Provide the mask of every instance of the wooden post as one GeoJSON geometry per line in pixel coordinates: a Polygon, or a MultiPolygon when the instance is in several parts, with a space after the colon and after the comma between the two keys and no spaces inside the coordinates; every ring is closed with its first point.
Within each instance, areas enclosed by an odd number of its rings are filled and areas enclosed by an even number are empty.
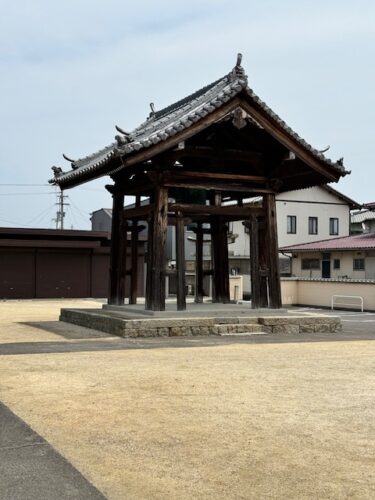
{"type": "Polygon", "coordinates": [[[226,223],[221,220],[219,221],[220,253],[220,263],[219,274],[221,294],[221,302],[226,303],[230,303],[229,277],[229,268],[228,245],[228,228],[226,223]]]}
{"type": "Polygon", "coordinates": [[[184,221],[181,211],[176,214],[176,250],[177,290],[177,310],[186,310],[186,291],[185,268],[185,254],[184,227],[184,221]]]}
{"type": "Polygon", "coordinates": [[[278,249],[277,230],[276,207],[275,194],[265,194],[263,198],[263,202],[265,213],[267,240],[269,276],[269,308],[282,308],[280,279],[279,262],[278,249]]]}
{"type": "MultiPolygon", "coordinates": [[[[230,299],[229,294],[228,244],[227,237],[227,227],[220,217],[221,216],[213,216],[211,219],[211,256],[213,275],[213,302],[219,302],[228,303],[230,299]]],[[[221,206],[222,196],[220,192],[215,192],[211,198],[211,204],[217,206],[221,206]]]]}
{"type": "Polygon", "coordinates": [[[120,229],[120,236],[121,234],[120,243],[120,262],[119,271],[118,294],[118,304],[124,304],[126,286],[127,266],[127,249],[128,245],[127,236],[127,232],[128,228],[127,221],[123,216],[121,216],[120,229]]]}
{"type": "MultiPolygon", "coordinates": [[[[212,280],[212,302],[218,302],[221,300],[220,281],[218,275],[220,258],[219,251],[220,247],[219,238],[219,233],[218,220],[217,216],[212,216],[210,221],[211,237],[211,258],[212,280]]],[[[218,192],[213,192],[210,197],[210,204],[216,206],[221,205],[221,194],[218,192]]]]}
{"type": "Polygon", "coordinates": [[[159,311],[165,310],[165,272],[166,262],[165,251],[167,231],[168,221],[168,189],[160,184],[155,187],[155,196],[152,229],[152,248],[151,261],[152,283],[150,291],[151,300],[148,308],[152,310],[159,311]]]}
{"type": "Polygon", "coordinates": [[[145,304],[145,309],[149,310],[153,310],[153,294],[152,296],[153,278],[152,266],[153,260],[153,215],[150,215],[148,221],[148,230],[147,253],[147,258],[146,281],[145,304]]]}
{"type": "Polygon", "coordinates": [[[260,288],[259,249],[258,226],[258,222],[255,216],[250,219],[249,224],[250,250],[250,259],[251,281],[251,305],[253,309],[260,308],[260,288]]]}
{"type": "MultiPolygon", "coordinates": [[[[137,304],[138,273],[138,220],[133,218],[131,237],[131,278],[130,287],[129,304],[137,304]]],[[[140,207],[140,197],[138,194],[136,197],[135,207],[140,207]]]]}
{"type": "Polygon", "coordinates": [[[110,278],[108,304],[120,304],[121,302],[119,295],[122,269],[122,251],[123,243],[122,239],[123,237],[121,225],[121,218],[124,200],[124,195],[120,193],[114,192],[113,195],[112,221],[111,240],[110,269],[110,278]]]}
{"type": "Polygon", "coordinates": [[[198,221],[196,231],[196,254],[195,277],[195,303],[203,303],[203,232],[202,223],[198,221]]]}
{"type": "Polygon", "coordinates": [[[269,273],[268,262],[268,252],[267,248],[268,244],[267,238],[266,225],[264,218],[263,217],[263,221],[258,221],[258,228],[259,250],[259,262],[260,296],[260,301],[259,306],[262,308],[267,308],[269,304],[268,297],[268,277],[269,273]]]}

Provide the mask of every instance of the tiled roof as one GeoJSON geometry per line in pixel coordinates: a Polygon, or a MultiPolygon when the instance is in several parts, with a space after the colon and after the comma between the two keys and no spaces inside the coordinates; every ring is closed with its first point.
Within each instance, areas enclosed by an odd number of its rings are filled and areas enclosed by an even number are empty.
{"type": "Polygon", "coordinates": [[[366,233],[344,237],[323,240],[309,243],[287,246],[280,248],[280,251],[287,252],[328,251],[332,251],[336,250],[340,251],[347,250],[362,250],[375,249],[375,233],[366,233]]]}
{"type": "MultiPolygon", "coordinates": [[[[152,111],[146,121],[129,133],[122,133],[116,137],[116,142],[90,155],[71,162],[72,169],[66,172],[57,167],[53,167],[55,178],[49,182],[63,186],[65,183],[82,182],[96,176],[114,173],[116,171],[104,168],[116,157],[120,156],[126,159],[128,155],[157,144],[166,140],[189,127],[222,106],[242,91],[274,121],[295,141],[312,155],[332,168],[342,175],[348,173],[342,165],[342,161],[334,162],[328,159],[320,152],[311,146],[296,133],[256,95],[247,83],[248,79],[240,63],[241,59],[239,56],[236,67],[228,74],[216,81],[183,99],[159,111],[152,111]]],[[[122,166],[115,170],[121,170],[122,166]]]]}
{"type": "Polygon", "coordinates": [[[375,212],[370,211],[366,210],[367,211],[363,211],[351,214],[351,223],[360,223],[364,222],[368,220],[374,220],[375,218],[375,212]]]}

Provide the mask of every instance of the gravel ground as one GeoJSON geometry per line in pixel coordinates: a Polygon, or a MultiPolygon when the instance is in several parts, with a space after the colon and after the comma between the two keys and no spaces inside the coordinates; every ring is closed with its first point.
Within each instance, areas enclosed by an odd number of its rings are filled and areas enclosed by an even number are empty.
{"type": "MultiPolygon", "coordinates": [[[[98,349],[93,351],[6,355],[0,357],[0,388],[2,401],[46,440],[107,497],[113,499],[218,499],[282,498],[289,499],[334,498],[375,499],[374,454],[375,442],[375,341],[358,337],[334,341],[271,343],[220,343],[200,346],[198,341],[182,349],[165,343],[151,349],[100,350],[100,342],[119,342],[119,339],[75,327],[55,324],[60,307],[93,307],[92,301],[23,301],[0,303],[0,343],[49,342],[72,343],[85,341],[98,343],[98,349]]],[[[374,316],[368,315],[362,327],[369,338],[374,331],[374,316]]],[[[344,316],[346,333],[359,322],[354,317],[344,316]]]]}

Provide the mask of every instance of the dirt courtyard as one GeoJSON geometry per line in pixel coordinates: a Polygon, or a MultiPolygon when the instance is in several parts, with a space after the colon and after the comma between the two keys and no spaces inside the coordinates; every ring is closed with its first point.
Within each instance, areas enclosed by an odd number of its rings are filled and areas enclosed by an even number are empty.
{"type": "Polygon", "coordinates": [[[67,345],[66,352],[31,353],[0,355],[0,398],[7,406],[53,446],[108,498],[113,499],[312,499],[375,499],[375,341],[359,340],[327,342],[248,343],[244,342],[203,345],[193,337],[183,349],[169,344],[167,339],[161,339],[158,347],[123,348],[101,350],[101,343],[108,342],[119,345],[123,340],[70,325],[56,323],[60,307],[93,307],[90,301],[12,301],[0,303],[0,344],[20,343],[63,343],[67,345]],[[96,346],[94,350],[71,351],[68,347],[83,341],[96,346]]]}

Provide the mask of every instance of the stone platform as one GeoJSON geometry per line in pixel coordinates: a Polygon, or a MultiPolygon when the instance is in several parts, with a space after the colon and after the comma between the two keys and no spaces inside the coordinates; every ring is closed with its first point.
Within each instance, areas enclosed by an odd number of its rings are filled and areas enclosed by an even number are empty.
{"type": "Polygon", "coordinates": [[[135,306],[114,306],[104,305],[102,309],[61,309],[60,320],[82,326],[103,331],[110,334],[128,338],[145,337],[202,336],[215,335],[248,335],[278,333],[290,333],[294,334],[309,332],[325,333],[341,331],[342,325],[339,317],[312,313],[298,314],[283,309],[279,310],[261,309],[253,310],[246,306],[235,304],[188,304],[187,311],[176,311],[174,304],[167,304],[167,311],[144,311],[143,305],[135,306]]]}

